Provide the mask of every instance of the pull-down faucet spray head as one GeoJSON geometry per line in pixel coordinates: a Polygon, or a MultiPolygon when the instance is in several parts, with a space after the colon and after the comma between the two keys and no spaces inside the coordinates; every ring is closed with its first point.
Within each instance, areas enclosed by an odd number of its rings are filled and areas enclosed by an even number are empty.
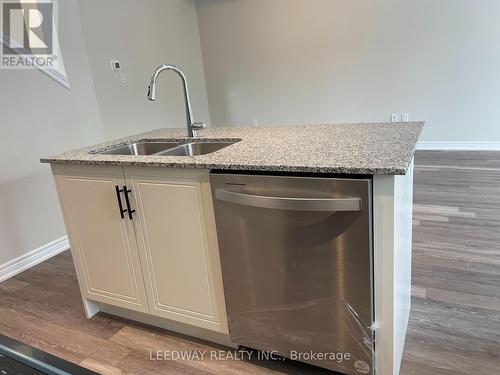
{"type": "Polygon", "coordinates": [[[149,100],[152,101],[156,101],[156,80],[151,80],[151,82],[149,86],[148,87],[148,91],[147,95],[149,100]]]}

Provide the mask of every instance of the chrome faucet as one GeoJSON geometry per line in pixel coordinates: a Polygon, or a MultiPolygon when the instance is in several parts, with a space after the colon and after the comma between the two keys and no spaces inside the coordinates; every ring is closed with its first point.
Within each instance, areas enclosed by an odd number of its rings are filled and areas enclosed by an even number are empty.
{"type": "Polygon", "coordinates": [[[192,112],[189,95],[186,78],[183,72],[179,68],[174,65],[163,64],[157,67],[154,72],[151,78],[150,84],[148,88],[148,92],[147,96],[150,101],[156,101],[156,83],[157,79],[161,72],[166,70],[170,70],[176,72],[180,77],[182,81],[185,104],[187,123],[188,137],[196,137],[197,135],[196,131],[205,128],[207,124],[200,122],[195,122],[192,112]]]}

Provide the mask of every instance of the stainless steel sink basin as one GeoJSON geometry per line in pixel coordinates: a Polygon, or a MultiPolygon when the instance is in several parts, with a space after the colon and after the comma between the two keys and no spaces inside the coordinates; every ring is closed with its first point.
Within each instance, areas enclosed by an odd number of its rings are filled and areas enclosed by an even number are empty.
{"type": "Polygon", "coordinates": [[[113,148],[99,153],[105,155],[150,155],[160,153],[174,148],[183,144],[183,142],[142,142],[138,143],[134,143],[113,148]]]}
{"type": "Polygon", "coordinates": [[[196,142],[192,143],[189,143],[166,151],[158,154],[164,156],[192,156],[208,154],[216,151],[235,143],[236,142],[196,142]]]}

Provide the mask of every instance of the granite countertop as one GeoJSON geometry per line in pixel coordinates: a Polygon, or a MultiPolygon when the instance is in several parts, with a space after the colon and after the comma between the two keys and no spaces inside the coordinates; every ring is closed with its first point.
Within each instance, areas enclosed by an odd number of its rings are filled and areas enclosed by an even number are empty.
{"type": "Polygon", "coordinates": [[[195,168],[233,170],[355,174],[389,174],[398,175],[405,174],[414,153],[416,143],[424,123],[419,121],[407,123],[375,123],[287,126],[259,127],[240,127],[208,128],[201,131],[195,141],[237,141],[236,143],[210,154],[195,156],[165,156],[153,155],[143,156],[121,155],[103,155],[95,153],[121,145],[138,141],[191,141],[186,136],[187,128],[173,129],[160,129],[40,159],[42,163],[94,165],[112,165],[181,168],[195,168]]]}

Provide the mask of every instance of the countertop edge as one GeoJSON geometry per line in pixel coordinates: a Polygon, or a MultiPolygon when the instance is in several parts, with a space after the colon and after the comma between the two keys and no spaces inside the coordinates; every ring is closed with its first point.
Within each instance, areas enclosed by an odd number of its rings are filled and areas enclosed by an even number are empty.
{"type": "Polygon", "coordinates": [[[43,158],[39,161],[44,164],[98,166],[115,166],[134,167],[157,168],[180,169],[200,169],[257,172],[279,172],[302,173],[324,173],[341,174],[364,175],[405,175],[409,168],[409,162],[406,168],[378,168],[380,169],[366,168],[334,167],[287,166],[265,165],[248,165],[230,164],[226,165],[222,164],[180,163],[176,162],[168,163],[166,162],[156,163],[148,161],[113,161],[70,159],[59,159],[43,158]]]}

